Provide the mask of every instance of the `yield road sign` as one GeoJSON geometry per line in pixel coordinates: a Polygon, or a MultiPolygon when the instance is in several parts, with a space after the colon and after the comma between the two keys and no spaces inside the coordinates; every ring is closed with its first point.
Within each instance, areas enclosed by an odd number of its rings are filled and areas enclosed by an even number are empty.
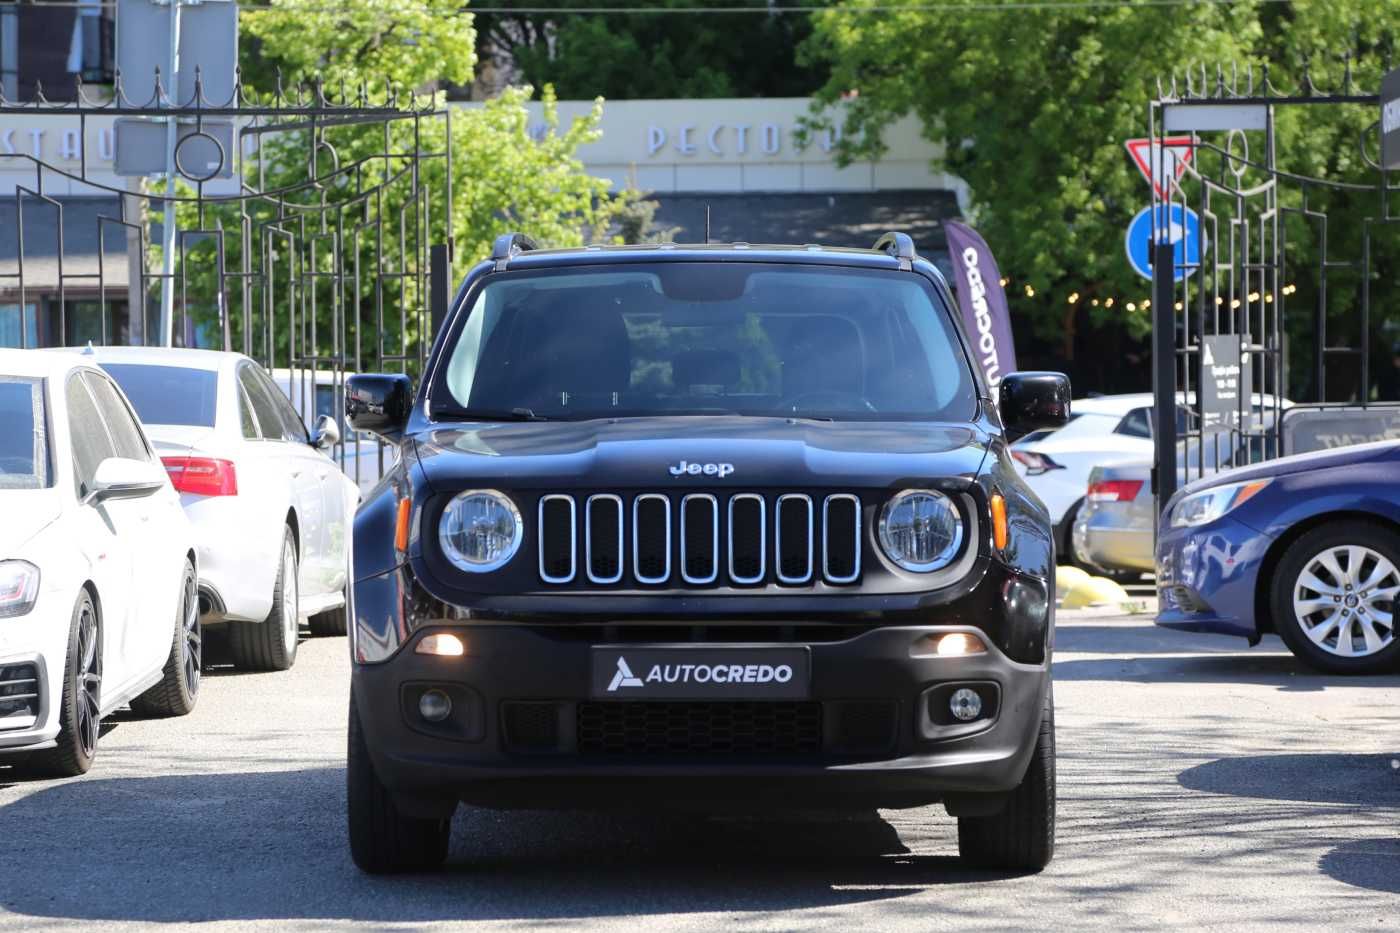
{"type": "Polygon", "coordinates": [[[1147,138],[1129,139],[1125,143],[1128,153],[1144,177],[1152,186],[1162,200],[1170,200],[1171,186],[1182,177],[1192,157],[1194,149],[1194,139],[1190,136],[1174,136],[1155,140],[1147,138]]]}
{"type": "Polygon", "coordinates": [[[1173,244],[1174,281],[1180,282],[1195,270],[1183,266],[1199,264],[1205,244],[1205,239],[1198,216],[1195,212],[1178,204],[1164,204],[1142,209],[1129,224],[1125,238],[1125,249],[1129,261],[1135,271],[1145,279],[1152,280],[1152,270],[1150,262],[1153,215],[1155,209],[1159,242],[1173,244]]]}

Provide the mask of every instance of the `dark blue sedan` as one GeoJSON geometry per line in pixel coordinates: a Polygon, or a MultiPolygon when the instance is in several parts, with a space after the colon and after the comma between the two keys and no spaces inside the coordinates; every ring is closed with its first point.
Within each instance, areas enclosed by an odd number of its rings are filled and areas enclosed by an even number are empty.
{"type": "Polygon", "coordinates": [[[1333,673],[1371,673],[1400,670],[1400,639],[1396,638],[1395,601],[1400,591],[1400,442],[1382,442],[1289,457],[1220,473],[1185,487],[1172,498],[1162,518],[1156,554],[1160,625],[1176,629],[1237,635],[1256,645],[1265,632],[1277,632],[1296,656],[1313,668],[1333,673]]]}

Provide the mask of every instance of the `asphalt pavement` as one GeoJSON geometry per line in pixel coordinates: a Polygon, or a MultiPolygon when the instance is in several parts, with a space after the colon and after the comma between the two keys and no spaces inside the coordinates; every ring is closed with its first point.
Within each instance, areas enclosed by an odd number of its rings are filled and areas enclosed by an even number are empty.
{"type": "Polygon", "coordinates": [[[343,773],[348,667],[344,638],[307,640],[291,673],[254,675],[211,671],[193,716],[149,722],[122,713],[107,725],[94,770],[82,779],[27,783],[0,766],[0,931],[212,921],[217,929],[423,928],[431,925],[656,930],[1187,928],[1391,929],[1400,926],[1400,676],[1337,679],[1304,671],[1274,639],[1252,650],[1242,642],[1153,629],[1149,617],[1085,611],[1060,614],[1056,664],[1060,799],[1058,851],[1050,869],[1031,877],[965,871],[957,862],[955,824],[939,807],[830,817],[712,818],[634,812],[610,814],[458,811],[448,868],[431,877],[367,878],[352,866],[345,843],[343,773]]]}

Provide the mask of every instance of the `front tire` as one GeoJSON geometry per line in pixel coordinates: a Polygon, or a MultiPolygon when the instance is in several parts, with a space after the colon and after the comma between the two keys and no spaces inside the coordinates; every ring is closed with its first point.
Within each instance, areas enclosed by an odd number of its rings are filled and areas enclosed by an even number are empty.
{"type": "Polygon", "coordinates": [[[450,836],[450,819],[421,819],[404,816],[396,809],[392,796],[375,774],[358,716],[355,702],[352,695],[349,712],[347,756],[347,796],[348,830],[352,859],[361,870],[372,875],[435,870],[446,860],[450,836]]]}
{"type": "Polygon", "coordinates": [[[84,588],[76,602],[71,619],[59,716],[60,728],[55,747],[31,753],[24,769],[38,777],[72,777],[87,773],[95,757],[100,728],[101,652],[100,623],[90,594],[84,588]]]}
{"type": "Polygon", "coordinates": [[[309,617],[308,622],[311,634],[318,637],[326,637],[343,636],[347,634],[347,604],[343,602],[341,606],[309,617]]]}
{"type": "Polygon", "coordinates": [[[194,566],[186,560],[182,577],[181,597],[178,606],[173,642],[163,672],[162,681],[131,701],[132,711],[142,716],[167,718],[187,715],[195,708],[200,685],[202,668],[202,630],[200,621],[196,578],[194,566]]]}
{"type": "Polygon", "coordinates": [[[290,526],[284,530],[281,562],[273,590],[272,609],[264,622],[232,622],[228,628],[230,650],[236,667],[249,670],[268,671],[286,671],[294,665],[298,647],[300,619],[298,561],[294,535],[290,526]]]}
{"type": "Polygon", "coordinates": [[[1360,521],[1344,521],[1323,525],[1304,534],[1284,552],[1273,578],[1269,601],[1275,630],[1293,653],[1307,666],[1331,674],[1374,674],[1400,668],[1400,645],[1394,617],[1396,597],[1400,592],[1400,535],[1381,525],[1360,521]]]}
{"type": "Polygon", "coordinates": [[[963,817],[958,820],[959,852],[964,863],[978,868],[1007,871],[1038,872],[1049,864],[1054,853],[1056,810],[1056,783],[1053,688],[1046,697],[1037,744],[1026,774],[1020,785],[1008,794],[1004,810],[992,816],[963,817]]]}

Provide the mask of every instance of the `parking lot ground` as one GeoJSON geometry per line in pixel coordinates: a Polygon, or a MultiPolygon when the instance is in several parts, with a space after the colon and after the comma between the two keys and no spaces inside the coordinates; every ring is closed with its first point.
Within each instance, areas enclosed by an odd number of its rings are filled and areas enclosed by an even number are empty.
{"type": "Polygon", "coordinates": [[[1062,612],[1056,641],[1060,811],[1058,853],[1050,868],[1038,876],[1000,876],[963,870],[957,861],[955,824],[938,808],[809,818],[733,819],[658,815],[458,811],[449,866],[441,875],[386,879],[361,876],[350,862],[343,832],[343,765],[348,663],[343,639],[308,641],[292,673],[259,675],[211,672],[195,714],[179,721],[140,721],[121,715],[107,728],[93,773],[71,782],[23,782],[0,767],[0,931],[214,920],[219,928],[307,929],[356,924],[401,929],[475,922],[510,928],[688,929],[1191,928],[1392,929],[1400,925],[1400,676],[1337,679],[1304,672],[1274,639],[1252,650],[1239,641],[1177,634],[1152,627],[1148,615],[1062,612]]]}

